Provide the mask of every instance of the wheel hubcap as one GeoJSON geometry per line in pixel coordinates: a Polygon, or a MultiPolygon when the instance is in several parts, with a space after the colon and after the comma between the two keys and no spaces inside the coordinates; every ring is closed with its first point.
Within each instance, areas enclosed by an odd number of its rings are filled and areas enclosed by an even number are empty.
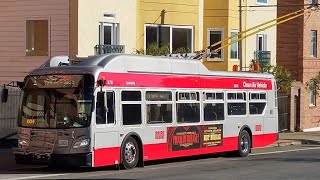
{"type": "Polygon", "coordinates": [[[241,149],[243,153],[244,153],[248,152],[249,148],[249,141],[247,137],[245,136],[244,135],[241,139],[241,149]]]}
{"type": "Polygon", "coordinates": [[[128,142],[125,147],[125,160],[129,163],[131,163],[135,161],[136,153],[136,148],[132,142],[128,142]]]}

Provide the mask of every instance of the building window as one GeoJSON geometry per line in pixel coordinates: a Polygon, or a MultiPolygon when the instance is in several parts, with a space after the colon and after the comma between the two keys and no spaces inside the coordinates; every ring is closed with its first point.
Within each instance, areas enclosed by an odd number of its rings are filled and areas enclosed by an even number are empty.
{"type": "MultiPolygon", "coordinates": [[[[223,30],[221,29],[208,29],[208,46],[210,46],[222,40],[223,36],[223,30]]],[[[215,50],[219,48],[224,44],[222,43],[219,44],[213,47],[210,47],[210,50],[211,54],[209,58],[210,59],[214,59],[223,60],[223,51],[222,49],[214,53],[212,52],[215,50]]]]}
{"type": "MultiPolygon", "coordinates": [[[[238,52],[239,48],[239,42],[232,44],[231,47],[230,58],[233,59],[239,59],[239,50],[238,52]]],[[[237,30],[232,30],[231,32],[231,36],[238,34],[240,32],[237,30]]],[[[236,41],[238,38],[239,37],[235,37],[231,39],[231,42],[236,41]]]]}
{"type": "Polygon", "coordinates": [[[255,2],[263,4],[267,4],[268,2],[268,0],[258,0],[255,2]]]}
{"type": "Polygon", "coordinates": [[[26,55],[29,56],[48,56],[48,41],[49,43],[48,37],[49,39],[48,32],[48,20],[27,20],[26,23],[26,55]]]}
{"type": "Polygon", "coordinates": [[[119,24],[111,23],[105,23],[101,22],[99,25],[99,44],[102,45],[118,45],[119,43],[119,31],[118,33],[119,28],[119,24]]]}
{"type": "Polygon", "coordinates": [[[256,45],[257,45],[256,50],[259,51],[267,51],[267,35],[263,34],[257,34],[257,38],[256,36],[257,40],[256,45]]]}
{"type": "Polygon", "coordinates": [[[312,6],[316,6],[318,4],[318,0],[312,0],[312,6]]]}
{"type": "Polygon", "coordinates": [[[170,53],[178,53],[185,52],[189,53],[193,52],[193,27],[189,26],[183,26],[155,25],[146,25],[145,28],[145,47],[143,47],[147,50],[151,45],[155,45],[158,47],[165,46],[169,46],[170,50],[169,54],[170,53]]]}
{"type": "Polygon", "coordinates": [[[311,56],[316,57],[317,55],[317,31],[313,31],[315,30],[311,31],[311,56]]]}
{"type": "MultiPolygon", "coordinates": [[[[316,106],[316,91],[315,90],[311,90],[310,88],[310,106],[316,106]]],[[[312,84],[310,85],[314,87],[314,81],[311,81],[312,84]]]]}

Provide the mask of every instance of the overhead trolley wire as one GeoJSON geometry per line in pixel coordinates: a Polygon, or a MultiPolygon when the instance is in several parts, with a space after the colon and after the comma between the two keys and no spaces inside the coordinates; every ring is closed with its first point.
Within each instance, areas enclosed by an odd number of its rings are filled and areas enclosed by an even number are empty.
{"type": "Polygon", "coordinates": [[[200,59],[207,55],[206,50],[208,49],[210,50],[216,46],[225,42],[233,38],[238,37],[241,35],[249,32],[263,26],[267,25],[269,25],[265,27],[257,30],[246,35],[238,39],[211,51],[212,54],[216,53],[220,50],[227,47],[232,44],[236,43],[242,40],[259,32],[263,31],[272,27],[286,22],[296,18],[304,15],[313,11],[319,10],[319,7],[315,8],[314,6],[310,6],[307,8],[301,9],[296,11],[279,17],[263,23],[255,26],[239,33],[229,37],[225,39],[215,43],[207,47],[207,49],[204,49],[200,51],[197,51],[198,55],[195,59],[200,59]],[[276,21],[277,22],[270,25],[267,24],[269,24],[276,21]]]}

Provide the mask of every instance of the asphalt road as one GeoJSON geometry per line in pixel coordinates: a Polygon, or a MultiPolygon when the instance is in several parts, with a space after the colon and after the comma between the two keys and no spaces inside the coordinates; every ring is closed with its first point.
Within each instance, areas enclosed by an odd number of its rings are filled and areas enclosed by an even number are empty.
{"type": "MultiPolygon", "coordinates": [[[[6,169],[0,169],[0,179],[16,180],[23,179],[105,179],[134,180],[139,179],[168,180],[181,179],[185,180],[210,179],[217,179],[221,180],[226,179],[266,179],[270,180],[275,179],[320,179],[320,146],[309,146],[304,145],[300,146],[293,146],[256,149],[249,157],[245,158],[226,157],[222,155],[213,155],[199,156],[191,158],[184,158],[172,160],[161,161],[157,161],[149,163],[143,168],[136,168],[132,170],[122,170],[118,171],[111,167],[94,169],[88,168],[83,168],[72,170],[66,170],[62,171],[50,170],[46,167],[42,166],[25,166],[6,169]]],[[[7,162],[0,162],[2,164],[7,162]]]]}

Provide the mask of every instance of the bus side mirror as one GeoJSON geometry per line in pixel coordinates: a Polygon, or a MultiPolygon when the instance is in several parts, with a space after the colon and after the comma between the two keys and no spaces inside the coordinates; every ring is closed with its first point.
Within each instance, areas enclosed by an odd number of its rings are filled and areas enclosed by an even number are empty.
{"type": "Polygon", "coordinates": [[[6,103],[8,99],[8,92],[9,92],[7,88],[4,86],[4,88],[2,90],[1,97],[1,101],[4,103],[6,103]]]}

